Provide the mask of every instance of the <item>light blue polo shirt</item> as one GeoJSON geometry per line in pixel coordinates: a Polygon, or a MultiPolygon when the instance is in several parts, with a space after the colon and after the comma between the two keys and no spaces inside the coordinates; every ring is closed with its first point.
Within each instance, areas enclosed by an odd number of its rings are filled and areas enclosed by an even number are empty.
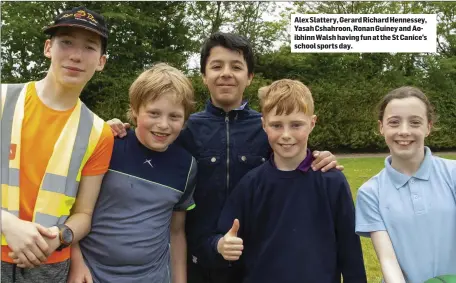
{"type": "Polygon", "coordinates": [[[361,236],[370,237],[370,232],[379,231],[388,231],[398,261],[407,282],[416,283],[421,283],[430,278],[445,274],[456,274],[456,161],[433,156],[429,148],[425,146],[425,158],[417,172],[412,176],[404,175],[391,167],[391,155],[385,159],[385,168],[378,174],[362,185],[357,194],[356,209],[356,233],[361,236]]]}

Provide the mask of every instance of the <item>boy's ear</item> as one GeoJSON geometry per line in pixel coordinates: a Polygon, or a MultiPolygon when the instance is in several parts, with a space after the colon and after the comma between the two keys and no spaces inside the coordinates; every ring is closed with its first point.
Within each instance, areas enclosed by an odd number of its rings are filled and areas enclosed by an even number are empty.
{"type": "Polygon", "coordinates": [[[101,71],[103,70],[107,60],[106,54],[104,54],[100,57],[99,62],[99,63],[96,69],[96,71],[101,71]]]}
{"type": "Polygon", "coordinates": [[[202,73],[201,75],[203,82],[203,84],[207,86],[207,82],[205,74],[202,73]]]}
{"type": "Polygon", "coordinates": [[[44,51],[43,49],[44,55],[44,56],[50,59],[51,59],[51,53],[52,41],[51,39],[47,39],[45,42],[44,47],[44,51]]]}
{"type": "Polygon", "coordinates": [[[263,130],[265,130],[265,122],[263,117],[261,117],[261,119],[263,130]]]}
{"type": "Polygon", "coordinates": [[[310,130],[309,135],[313,130],[314,128],[317,120],[317,116],[316,115],[312,115],[311,117],[310,126],[310,130]]]}
{"type": "Polygon", "coordinates": [[[251,86],[250,85],[254,77],[254,73],[250,73],[252,74],[248,74],[248,79],[247,86],[251,86]]]}
{"type": "Polygon", "coordinates": [[[311,123],[312,129],[314,128],[317,121],[317,116],[316,115],[312,115],[311,123]]]}

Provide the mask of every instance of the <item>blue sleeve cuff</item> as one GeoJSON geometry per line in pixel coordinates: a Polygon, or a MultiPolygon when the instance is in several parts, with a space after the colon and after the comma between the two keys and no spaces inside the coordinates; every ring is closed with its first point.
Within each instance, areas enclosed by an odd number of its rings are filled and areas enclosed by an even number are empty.
{"type": "Polygon", "coordinates": [[[376,222],[378,223],[361,224],[357,224],[356,226],[356,230],[355,232],[360,236],[366,237],[370,237],[370,233],[378,231],[386,231],[386,228],[383,222],[376,222]]]}
{"type": "Polygon", "coordinates": [[[217,249],[217,247],[219,240],[224,236],[220,234],[216,234],[218,235],[213,236],[211,240],[211,245],[216,254],[220,254],[219,253],[217,249]]]}

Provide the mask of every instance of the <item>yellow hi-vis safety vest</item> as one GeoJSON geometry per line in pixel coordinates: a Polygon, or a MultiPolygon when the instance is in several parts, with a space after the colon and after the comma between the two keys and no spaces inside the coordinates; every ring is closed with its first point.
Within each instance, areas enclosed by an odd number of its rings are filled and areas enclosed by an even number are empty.
{"type": "MultiPolygon", "coordinates": [[[[57,140],[39,188],[32,221],[47,227],[65,223],[76,199],[82,170],[88,159],[92,155],[102,133],[104,121],[93,113],[78,99],[77,105],[72,112],[57,140]]],[[[0,159],[1,169],[0,179],[1,183],[1,201],[2,209],[19,217],[20,165],[21,131],[24,114],[25,100],[28,84],[26,84],[2,84],[1,89],[1,114],[0,145],[1,155],[0,159]],[[11,144],[16,144],[16,153],[14,160],[9,160],[11,144]]],[[[2,246],[7,244],[6,239],[2,233],[2,246]]]]}

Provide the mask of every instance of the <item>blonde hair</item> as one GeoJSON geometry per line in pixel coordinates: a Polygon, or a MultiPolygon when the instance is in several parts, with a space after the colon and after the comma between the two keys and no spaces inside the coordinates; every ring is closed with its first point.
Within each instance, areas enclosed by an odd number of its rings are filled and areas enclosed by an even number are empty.
{"type": "Polygon", "coordinates": [[[140,107],[149,102],[154,101],[164,96],[169,97],[175,104],[181,104],[184,108],[184,117],[186,121],[194,109],[194,90],[190,80],[179,70],[165,63],[159,63],[140,74],[130,87],[129,92],[129,97],[130,105],[127,113],[127,117],[132,123],[136,124],[136,118],[134,113],[138,113],[140,107]]]}
{"type": "Polygon", "coordinates": [[[262,114],[265,115],[271,112],[276,107],[276,115],[280,115],[284,113],[288,115],[297,110],[306,114],[307,115],[313,115],[314,111],[314,103],[311,92],[306,85],[304,85],[301,81],[285,79],[275,81],[269,86],[262,87],[258,90],[258,94],[260,101],[260,105],[262,114]]]}

